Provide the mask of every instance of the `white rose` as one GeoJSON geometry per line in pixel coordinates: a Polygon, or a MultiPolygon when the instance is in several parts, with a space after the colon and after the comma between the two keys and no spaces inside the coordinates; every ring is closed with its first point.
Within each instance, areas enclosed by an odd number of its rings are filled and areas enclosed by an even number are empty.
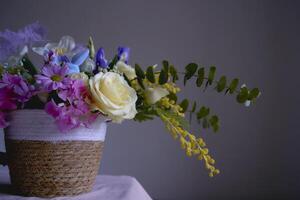
{"type": "Polygon", "coordinates": [[[79,79],[83,80],[83,81],[86,86],[90,83],[88,83],[89,77],[83,72],[79,73],[74,73],[69,76],[73,79],[79,79]]]}
{"type": "Polygon", "coordinates": [[[135,104],[137,100],[137,95],[135,90],[129,86],[124,77],[117,73],[111,72],[104,73],[100,72],[89,80],[89,84],[91,93],[93,100],[93,106],[98,110],[106,114],[115,122],[120,122],[124,119],[130,119],[134,118],[137,112],[136,109],[135,104]]]}
{"type": "Polygon", "coordinates": [[[144,94],[146,102],[149,104],[154,104],[162,98],[168,95],[170,93],[167,90],[159,86],[158,87],[152,88],[150,87],[146,89],[144,94]]]}
{"type": "Polygon", "coordinates": [[[129,80],[131,80],[135,78],[136,78],[136,76],[135,69],[133,68],[129,65],[128,65],[122,61],[118,61],[114,67],[114,68],[120,72],[125,74],[129,80]]]}

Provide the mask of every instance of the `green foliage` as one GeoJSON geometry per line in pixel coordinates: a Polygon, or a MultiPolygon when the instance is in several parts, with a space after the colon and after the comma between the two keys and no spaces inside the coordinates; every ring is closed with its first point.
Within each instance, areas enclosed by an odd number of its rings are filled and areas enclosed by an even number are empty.
{"type": "Polygon", "coordinates": [[[203,83],[205,76],[204,78],[205,72],[205,70],[203,66],[202,69],[201,67],[198,71],[198,74],[196,82],[197,87],[201,87],[201,86],[203,83]]]}
{"type": "Polygon", "coordinates": [[[179,104],[182,109],[182,113],[185,113],[187,111],[189,104],[189,103],[188,99],[185,99],[179,104]]]}
{"type": "Polygon", "coordinates": [[[135,64],[135,71],[137,76],[137,80],[140,86],[144,89],[145,89],[143,82],[144,77],[145,79],[145,74],[144,72],[138,64],[135,64]]]}
{"type": "Polygon", "coordinates": [[[202,123],[202,127],[205,129],[212,127],[213,131],[216,132],[219,130],[219,118],[215,115],[209,116],[210,112],[210,109],[208,107],[202,106],[198,112],[197,113],[197,118],[199,123],[202,123]]]}
{"type": "Polygon", "coordinates": [[[163,66],[163,70],[166,72],[169,72],[169,65],[168,61],[164,60],[162,62],[163,66]]]}
{"type": "Polygon", "coordinates": [[[236,98],[239,103],[244,103],[246,102],[248,98],[248,93],[249,95],[248,90],[246,87],[242,87],[239,92],[236,98]]]}
{"type": "Polygon", "coordinates": [[[250,92],[248,98],[248,100],[251,100],[255,99],[259,96],[260,92],[258,88],[253,88],[250,92]]]}
{"type": "Polygon", "coordinates": [[[225,76],[222,76],[219,80],[217,84],[217,91],[220,92],[221,92],[225,89],[227,80],[225,76]]]}
{"type": "Polygon", "coordinates": [[[141,122],[149,120],[153,120],[156,115],[156,112],[154,110],[150,110],[144,109],[146,110],[142,110],[137,113],[134,119],[136,121],[141,122]]]}
{"type": "Polygon", "coordinates": [[[215,76],[216,68],[215,66],[211,66],[209,69],[208,82],[208,83],[210,86],[213,82],[215,76]]]}
{"type": "Polygon", "coordinates": [[[167,97],[171,100],[173,100],[176,104],[177,100],[177,95],[173,93],[169,93],[169,95],[167,97]]]}
{"type": "Polygon", "coordinates": [[[149,66],[147,69],[146,74],[147,79],[152,83],[155,83],[155,74],[154,76],[153,66],[149,66]]]}
{"type": "Polygon", "coordinates": [[[208,116],[210,111],[210,109],[204,106],[203,105],[197,113],[197,119],[199,120],[208,116]]]}
{"type": "Polygon", "coordinates": [[[118,57],[119,56],[115,55],[111,62],[110,62],[108,66],[109,68],[110,69],[111,69],[115,66],[118,61],[118,57]]]}
{"type": "Polygon", "coordinates": [[[198,66],[196,63],[192,63],[188,64],[185,68],[184,84],[185,85],[187,80],[188,80],[193,77],[194,74],[196,73],[198,66]]]}
{"type": "Polygon", "coordinates": [[[162,115],[166,116],[171,119],[177,121],[180,125],[181,127],[187,130],[190,128],[189,125],[188,121],[183,117],[182,117],[175,113],[171,110],[164,110],[159,108],[155,108],[155,110],[159,116],[162,115]]]}
{"type": "Polygon", "coordinates": [[[169,75],[167,71],[164,69],[162,69],[159,75],[159,84],[162,85],[168,82],[169,75]]]}
{"type": "Polygon", "coordinates": [[[173,65],[171,65],[170,68],[170,70],[169,70],[172,77],[173,78],[172,81],[175,82],[178,80],[179,80],[178,74],[177,71],[173,65]]]}
{"type": "Polygon", "coordinates": [[[194,101],[191,112],[195,112],[197,104],[196,105],[196,101],[194,101]]]}
{"type": "Polygon", "coordinates": [[[33,76],[37,74],[37,71],[35,67],[31,61],[29,59],[27,55],[26,55],[22,58],[21,62],[22,60],[22,66],[23,66],[25,70],[27,70],[29,74],[33,76]]]}
{"type": "Polygon", "coordinates": [[[87,47],[88,47],[89,51],[89,57],[92,59],[94,59],[95,55],[95,49],[93,40],[91,36],[90,35],[89,39],[87,47]]]}
{"type": "Polygon", "coordinates": [[[238,85],[239,81],[240,80],[236,78],[232,80],[229,86],[228,90],[230,94],[233,94],[235,91],[238,85]]]}

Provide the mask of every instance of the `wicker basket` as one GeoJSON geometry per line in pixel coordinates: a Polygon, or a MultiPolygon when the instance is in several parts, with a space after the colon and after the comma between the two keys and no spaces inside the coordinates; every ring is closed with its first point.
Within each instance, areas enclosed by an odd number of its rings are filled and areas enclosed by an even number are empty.
{"type": "Polygon", "coordinates": [[[94,182],[99,169],[100,161],[102,154],[104,141],[106,130],[106,124],[104,120],[100,119],[89,128],[80,127],[68,133],[60,133],[48,115],[43,110],[20,110],[12,113],[9,127],[5,131],[5,139],[7,154],[7,159],[10,172],[11,183],[19,194],[26,196],[50,197],[61,196],[75,195],[86,192],[91,191],[94,182]]]}

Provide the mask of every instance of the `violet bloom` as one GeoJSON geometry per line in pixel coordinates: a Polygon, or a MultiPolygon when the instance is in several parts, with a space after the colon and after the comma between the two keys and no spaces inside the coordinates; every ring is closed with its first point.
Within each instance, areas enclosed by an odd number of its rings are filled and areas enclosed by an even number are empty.
{"type": "Polygon", "coordinates": [[[38,22],[31,24],[15,32],[8,30],[6,30],[2,32],[0,32],[0,63],[7,65],[15,66],[19,63],[21,58],[28,52],[28,48],[32,46],[37,43],[41,42],[45,40],[46,32],[45,28],[41,26],[38,22]]]}
{"type": "Polygon", "coordinates": [[[0,88],[0,110],[6,110],[4,111],[13,110],[17,108],[17,106],[15,100],[16,100],[15,95],[12,88],[5,87],[1,87],[3,88],[0,88]]]}
{"type": "Polygon", "coordinates": [[[54,90],[65,88],[65,84],[68,80],[68,78],[66,78],[66,75],[68,71],[68,67],[66,66],[51,65],[47,65],[42,68],[42,72],[40,75],[36,75],[36,81],[42,88],[44,90],[48,92],[54,90]]]}
{"type": "Polygon", "coordinates": [[[127,65],[128,63],[130,51],[130,48],[126,47],[118,47],[118,60],[125,62],[127,65]]]}
{"type": "Polygon", "coordinates": [[[24,78],[19,75],[13,75],[8,73],[4,73],[6,74],[3,74],[2,80],[0,81],[2,85],[6,87],[11,88],[15,95],[16,100],[22,103],[26,102],[27,101],[34,95],[35,91],[35,90],[34,86],[29,84],[28,82],[24,80],[24,78]]]}
{"type": "Polygon", "coordinates": [[[103,48],[99,48],[99,49],[96,54],[96,66],[101,68],[105,68],[104,69],[108,67],[108,63],[105,57],[104,49],[103,48]]]}
{"type": "Polygon", "coordinates": [[[59,106],[53,100],[49,102],[48,102],[45,107],[45,111],[55,119],[55,122],[58,128],[61,132],[67,132],[82,125],[88,127],[89,124],[93,123],[96,119],[98,115],[98,114],[91,113],[88,106],[84,101],[80,100],[76,101],[76,103],[74,104],[68,105],[68,106],[64,104],[59,106]]]}
{"type": "Polygon", "coordinates": [[[71,102],[76,100],[77,99],[84,99],[87,97],[88,93],[87,87],[86,86],[83,80],[77,79],[71,79],[66,85],[64,89],[63,89],[58,92],[58,95],[62,100],[67,101],[67,100],[71,102]]]}

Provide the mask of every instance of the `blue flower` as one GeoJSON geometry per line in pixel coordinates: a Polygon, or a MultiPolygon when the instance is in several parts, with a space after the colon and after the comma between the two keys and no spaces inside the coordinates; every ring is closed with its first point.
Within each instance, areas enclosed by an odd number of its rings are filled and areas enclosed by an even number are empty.
{"type": "Polygon", "coordinates": [[[130,48],[126,47],[118,47],[118,60],[125,62],[127,65],[128,61],[130,52],[130,48]]]}
{"type": "Polygon", "coordinates": [[[46,29],[37,22],[32,24],[28,25],[22,29],[21,29],[16,32],[10,31],[11,30],[6,30],[2,32],[0,32],[0,63],[7,65],[15,66],[15,65],[19,64],[20,60],[28,51],[28,47],[32,47],[36,43],[44,41],[46,36],[46,29]]]}
{"type": "Polygon", "coordinates": [[[96,54],[96,66],[101,68],[105,68],[104,69],[108,67],[108,62],[105,58],[104,48],[103,50],[103,48],[99,48],[99,49],[96,54]]]}
{"type": "Polygon", "coordinates": [[[71,60],[71,62],[67,62],[66,64],[69,68],[68,74],[76,73],[80,73],[80,68],[79,66],[88,58],[89,54],[89,50],[88,49],[84,49],[86,50],[81,51],[73,56],[71,60]]]}

